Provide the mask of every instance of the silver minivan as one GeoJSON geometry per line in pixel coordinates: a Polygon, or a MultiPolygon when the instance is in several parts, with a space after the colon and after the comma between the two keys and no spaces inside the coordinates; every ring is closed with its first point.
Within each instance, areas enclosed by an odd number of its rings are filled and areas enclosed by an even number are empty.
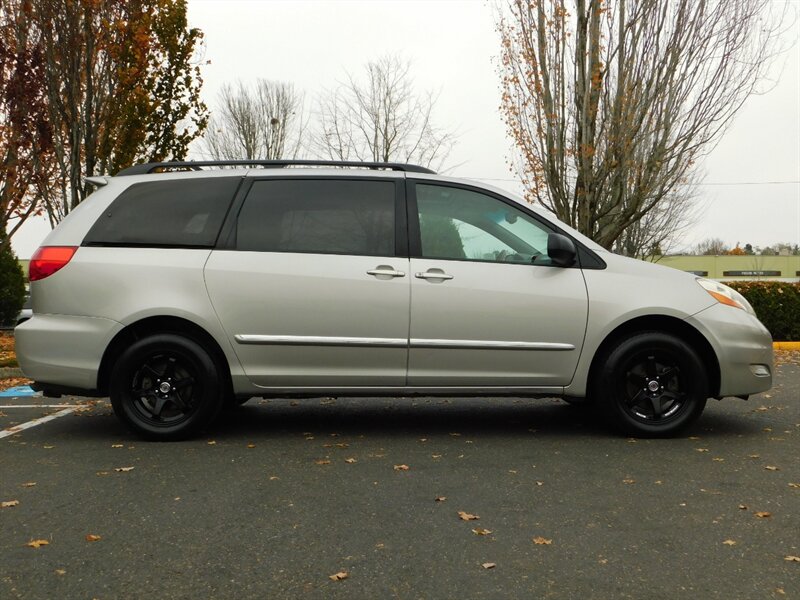
{"type": "Polygon", "coordinates": [[[770,389],[772,382],[772,342],[747,300],[727,286],[666,267],[614,255],[546,213],[501,190],[405,164],[310,161],[229,161],[139,164],[112,176],[89,179],[98,189],[53,230],[29,262],[34,316],[16,329],[18,360],[23,370],[46,395],[110,396],[117,417],[142,436],[160,440],[185,438],[205,428],[225,405],[233,406],[252,397],[393,396],[413,395],[551,397],[593,404],[620,432],[642,436],[673,435],[698,419],[709,397],[746,396],[770,389]]]}

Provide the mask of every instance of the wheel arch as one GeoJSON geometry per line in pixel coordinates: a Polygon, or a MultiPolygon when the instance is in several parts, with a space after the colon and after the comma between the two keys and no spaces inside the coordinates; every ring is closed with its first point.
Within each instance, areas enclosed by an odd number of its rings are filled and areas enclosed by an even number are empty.
{"type": "Polygon", "coordinates": [[[172,316],[150,316],[128,325],[116,334],[109,343],[102,357],[98,374],[97,389],[104,395],[108,394],[111,375],[116,361],[130,344],[151,334],[168,333],[183,335],[193,340],[208,350],[217,365],[224,380],[227,391],[232,395],[232,381],[229,364],[224,352],[215,338],[202,327],[191,321],[180,317],[172,316]]]}
{"type": "Polygon", "coordinates": [[[665,315],[648,315],[634,318],[618,326],[608,334],[596,350],[592,359],[587,382],[587,391],[591,390],[602,366],[602,361],[612,347],[621,340],[640,332],[649,331],[657,331],[676,336],[692,347],[698,354],[706,370],[709,381],[709,397],[719,396],[720,384],[720,367],[718,358],[712,346],[702,333],[682,319],[665,315]]]}

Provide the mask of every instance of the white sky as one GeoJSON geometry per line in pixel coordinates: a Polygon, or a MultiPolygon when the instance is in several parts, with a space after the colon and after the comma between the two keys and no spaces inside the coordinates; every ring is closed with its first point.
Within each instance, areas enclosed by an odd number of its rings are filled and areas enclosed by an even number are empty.
{"type": "MultiPolygon", "coordinates": [[[[313,108],[316,94],[344,79],[347,72],[357,74],[365,62],[385,54],[395,54],[412,61],[412,73],[420,90],[434,90],[440,93],[436,114],[437,125],[457,131],[461,136],[447,163],[457,166],[447,174],[480,179],[516,192],[521,188],[506,165],[512,149],[499,113],[499,86],[495,63],[499,48],[491,2],[484,0],[379,0],[365,1],[189,0],[189,23],[205,31],[206,57],[212,63],[204,68],[203,99],[213,109],[219,88],[224,82],[262,78],[291,82],[306,95],[307,108],[313,108]]],[[[684,235],[683,248],[709,237],[719,237],[731,244],[763,246],[781,242],[800,243],[800,43],[800,24],[796,21],[785,39],[796,44],[775,64],[772,76],[778,83],[768,94],[750,98],[723,139],[703,165],[706,175],[699,197],[706,208],[694,226],[684,235]]],[[[43,219],[27,224],[12,240],[20,259],[29,257],[50,229],[43,219]]]]}

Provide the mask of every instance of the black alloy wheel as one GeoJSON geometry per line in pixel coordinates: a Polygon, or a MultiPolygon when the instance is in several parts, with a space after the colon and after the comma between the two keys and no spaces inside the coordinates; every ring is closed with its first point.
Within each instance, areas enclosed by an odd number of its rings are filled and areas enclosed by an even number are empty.
{"type": "Polygon", "coordinates": [[[223,398],[220,369],[206,350],[193,340],[176,334],[158,334],[138,340],[125,351],[115,365],[111,383],[111,401],[116,415],[139,435],[152,440],[173,440],[186,438],[199,431],[209,424],[222,406],[223,398]]]}
{"type": "Polygon", "coordinates": [[[667,436],[675,434],[699,418],[705,406],[708,395],[708,382],[702,362],[694,350],[678,337],[659,332],[643,332],[621,341],[608,352],[594,391],[604,412],[614,425],[627,434],[643,436],[667,436]]]}

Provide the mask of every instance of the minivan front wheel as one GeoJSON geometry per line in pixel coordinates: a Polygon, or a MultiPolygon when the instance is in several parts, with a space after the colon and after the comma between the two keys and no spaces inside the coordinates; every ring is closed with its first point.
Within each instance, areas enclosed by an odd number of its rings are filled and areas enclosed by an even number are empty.
{"type": "Polygon", "coordinates": [[[183,439],[197,433],[209,424],[217,414],[223,402],[223,388],[218,367],[210,355],[194,340],[175,334],[157,334],[140,339],[125,350],[116,363],[111,376],[110,397],[115,414],[136,433],[148,439],[165,441],[183,439]]]}
{"type": "Polygon", "coordinates": [[[704,411],[709,391],[709,384],[702,361],[694,350],[681,339],[665,333],[652,331],[639,333],[619,342],[607,352],[602,360],[599,375],[594,383],[594,393],[600,407],[612,424],[628,435],[651,437],[674,435],[696,421],[704,411]]]}

